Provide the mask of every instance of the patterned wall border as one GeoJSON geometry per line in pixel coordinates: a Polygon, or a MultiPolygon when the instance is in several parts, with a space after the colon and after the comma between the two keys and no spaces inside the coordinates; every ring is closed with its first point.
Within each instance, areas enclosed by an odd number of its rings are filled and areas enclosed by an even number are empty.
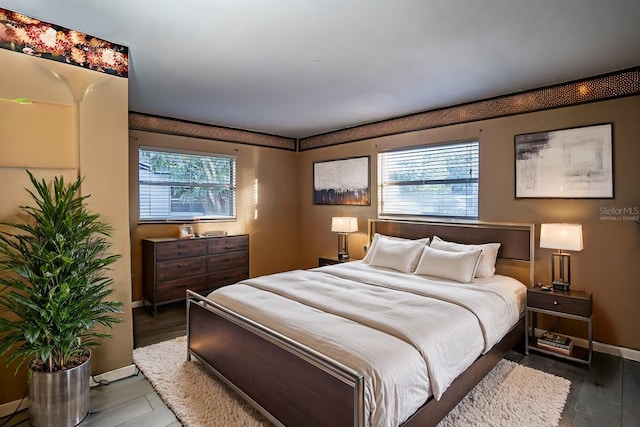
{"type": "Polygon", "coordinates": [[[302,151],[350,142],[395,134],[475,121],[550,109],[615,98],[640,94],[640,66],[629,69],[575,81],[459,105],[410,115],[305,138],[299,140],[299,150],[302,151]]]}
{"type": "Polygon", "coordinates": [[[19,13],[0,8],[0,48],[73,65],[88,69],[121,77],[128,77],[128,47],[114,43],[56,25],[35,19],[19,13]]]}
{"type": "Polygon", "coordinates": [[[218,126],[191,122],[133,112],[129,112],[129,128],[135,130],[140,130],[181,136],[192,137],[237,143],[254,145],[296,151],[296,139],[218,126]]]}

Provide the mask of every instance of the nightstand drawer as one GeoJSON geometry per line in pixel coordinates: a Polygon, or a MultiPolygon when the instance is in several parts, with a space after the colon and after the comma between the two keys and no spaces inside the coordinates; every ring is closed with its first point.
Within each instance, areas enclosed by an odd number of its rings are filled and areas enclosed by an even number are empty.
{"type": "Polygon", "coordinates": [[[338,264],[354,261],[356,261],[356,259],[352,258],[338,259],[340,258],[334,257],[319,257],[318,260],[318,265],[319,267],[338,264]]]}
{"type": "Polygon", "coordinates": [[[538,308],[570,314],[587,317],[591,316],[592,310],[592,302],[591,298],[574,298],[553,293],[527,292],[527,306],[533,308],[538,308]]]}

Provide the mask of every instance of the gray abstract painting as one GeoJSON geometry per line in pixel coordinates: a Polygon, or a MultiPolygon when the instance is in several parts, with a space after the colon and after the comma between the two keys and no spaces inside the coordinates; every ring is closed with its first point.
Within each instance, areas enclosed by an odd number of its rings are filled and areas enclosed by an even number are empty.
{"type": "Polygon", "coordinates": [[[370,205],[370,191],[369,187],[370,183],[369,172],[369,156],[320,162],[314,162],[314,204],[347,205],[370,205]]]}
{"type": "Polygon", "coordinates": [[[612,131],[611,123],[593,126],[520,135],[515,136],[515,171],[516,197],[521,198],[613,198],[612,131]]]}

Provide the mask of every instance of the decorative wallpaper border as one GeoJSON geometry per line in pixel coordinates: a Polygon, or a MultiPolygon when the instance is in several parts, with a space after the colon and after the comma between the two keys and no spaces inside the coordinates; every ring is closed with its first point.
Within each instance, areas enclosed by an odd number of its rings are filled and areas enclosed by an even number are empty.
{"type": "Polygon", "coordinates": [[[395,134],[494,118],[538,111],[640,94],[640,66],[629,69],[575,81],[459,105],[372,123],[300,139],[299,144],[299,151],[307,150],[395,134]]]}
{"type": "Polygon", "coordinates": [[[246,144],[282,149],[296,151],[296,139],[267,134],[212,125],[191,122],[133,112],[129,112],[129,129],[138,130],[191,137],[246,144]]]}
{"type": "Polygon", "coordinates": [[[91,70],[128,78],[128,47],[53,24],[38,20],[16,12],[0,8],[0,48],[73,65],[91,70]]]}

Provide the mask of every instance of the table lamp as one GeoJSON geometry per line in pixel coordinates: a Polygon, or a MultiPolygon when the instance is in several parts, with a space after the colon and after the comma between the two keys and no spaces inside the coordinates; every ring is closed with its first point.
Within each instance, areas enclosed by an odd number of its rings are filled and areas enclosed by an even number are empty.
{"type": "Polygon", "coordinates": [[[569,289],[570,283],[570,255],[562,250],[575,251],[581,251],[583,247],[582,225],[578,224],[571,224],[559,223],[557,224],[542,224],[540,235],[540,248],[547,248],[556,249],[559,251],[551,254],[551,272],[553,289],[565,291],[569,289]]]}
{"type": "Polygon", "coordinates": [[[349,259],[348,246],[348,234],[354,232],[358,231],[357,217],[332,217],[332,223],[331,232],[338,232],[338,259],[349,259]]]}

